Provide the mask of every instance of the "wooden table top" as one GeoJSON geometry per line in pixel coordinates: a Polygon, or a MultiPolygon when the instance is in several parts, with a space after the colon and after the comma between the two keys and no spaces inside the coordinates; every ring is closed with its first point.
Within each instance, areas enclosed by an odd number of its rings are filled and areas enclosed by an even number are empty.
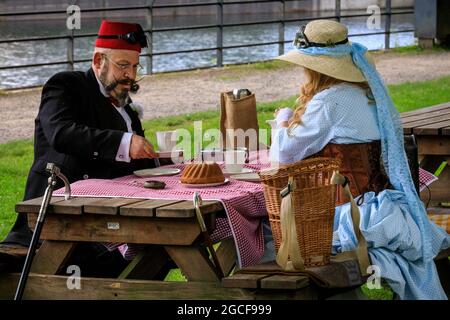
{"type": "MultiPolygon", "coordinates": [[[[108,198],[74,197],[66,201],[63,197],[53,196],[47,210],[48,214],[58,214],[79,215],[84,214],[113,215],[141,217],[156,218],[188,218],[195,217],[195,209],[192,201],[182,200],[153,200],[126,198],[108,198]]],[[[16,212],[21,213],[38,213],[42,202],[42,197],[41,197],[17,203],[15,207],[16,212]]],[[[200,207],[202,214],[219,213],[224,211],[222,203],[218,201],[204,201],[200,207]]]]}
{"type": "Polygon", "coordinates": [[[450,136],[450,102],[438,105],[407,112],[402,113],[400,114],[402,123],[403,124],[404,134],[427,135],[450,136]]]}

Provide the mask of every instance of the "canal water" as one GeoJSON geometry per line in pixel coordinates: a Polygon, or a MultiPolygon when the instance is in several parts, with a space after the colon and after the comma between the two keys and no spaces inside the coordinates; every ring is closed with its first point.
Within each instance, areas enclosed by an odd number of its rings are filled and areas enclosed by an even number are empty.
{"type": "MultiPolygon", "coordinates": [[[[55,40],[0,43],[0,66],[46,63],[67,60],[67,39],[55,40]]],[[[205,28],[207,29],[161,32],[155,32],[153,36],[153,53],[159,53],[216,47],[217,28],[205,28]]],[[[6,39],[66,35],[68,32],[65,18],[12,21],[0,21],[0,39],[6,39]]],[[[163,55],[157,55],[153,57],[152,73],[216,66],[216,50],[209,51],[163,55]]],[[[41,85],[52,75],[59,71],[68,70],[68,64],[61,65],[0,70],[0,88],[14,88],[41,85]]],[[[227,27],[223,29],[223,46],[230,46],[278,41],[278,24],[258,24],[249,26],[227,27]]],[[[231,64],[268,60],[278,55],[278,44],[254,47],[223,49],[223,64],[231,64]]],[[[154,28],[158,29],[163,28],[215,24],[216,16],[154,16],[154,28]]],[[[350,18],[342,18],[341,21],[348,26],[350,35],[373,32],[384,32],[385,19],[383,15],[379,29],[367,29],[366,17],[350,18]]],[[[75,38],[74,47],[74,59],[91,59],[95,37],[75,38]]],[[[371,50],[384,49],[385,35],[351,36],[349,40],[363,44],[371,50]]],[[[234,23],[275,19],[280,19],[276,14],[249,14],[245,15],[226,15],[223,23],[234,23]]],[[[391,17],[391,31],[414,29],[414,14],[398,14],[391,17]]],[[[413,45],[417,42],[412,32],[390,34],[390,47],[413,45]]],[[[76,30],[75,34],[97,33],[101,19],[81,18],[81,30],[76,30]]],[[[333,12],[310,13],[302,12],[286,14],[287,19],[316,18],[331,16],[333,12]]],[[[292,40],[300,23],[286,23],[284,35],[285,40],[292,40]]],[[[145,17],[140,17],[136,13],[136,17],[128,16],[121,20],[139,23],[145,27],[146,23],[145,17]]],[[[91,63],[75,63],[75,70],[86,70],[91,63]]],[[[140,60],[147,74],[150,69],[144,57],[140,60]]],[[[286,43],[285,52],[292,49],[291,43],[286,43]]],[[[341,11],[342,15],[356,13],[341,11]]]]}

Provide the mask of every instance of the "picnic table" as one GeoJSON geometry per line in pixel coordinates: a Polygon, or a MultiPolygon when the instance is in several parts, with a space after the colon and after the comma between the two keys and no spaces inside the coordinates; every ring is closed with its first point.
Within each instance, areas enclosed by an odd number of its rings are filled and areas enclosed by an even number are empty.
{"type": "MultiPolygon", "coordinates": [[[[434,172],[441,163],[446,160],[450,166],[450,102],[408,112],[401,113],[401,119],[403,126],[405,135],[414,135],[417,143],[420,166],[427,171],[434,172]]],[[[450,171],[447,166],[439,176],[439,180],[433,183],[430,187],[430,194],[429,196],[428,191],[423,191],[421,196],[426,203],[431,194],[430,206],[435,206],[442,202],[450,202],[450,171]]]]}
{"type": "MultiPolygon", "coordinates": [[[[267,292],[244,289],[223,286],[207,253],[196,218],[192,201],[151,200],[122,198],[100,198],[78,197],[67,200],[61,197],[53,197],[50,204],[41,237],[44,241],[40,247],[34,260],[24,295],[24,299],[254,299],[271,298],[311,299],[317,297],[317,292],[310,286],[308,277],[302,276],[288,277],[259,275],[259,279],[265,278],[265,283],[269,283],[269,288],[287,290],[267,292]],[[146,249],[139,253],[117,279],[105,278],[81,278],[82,290],[68,290],[67,283],[70,275],[62,268],[77,244],[81,242],[112,242],[146,244],[146,249]],[[153,280],[170,257],[189,281],[185,282],[153,280]]],[[[216,252],[225,275],[229,275],[236,262],[235,244],[232,238],[222,240],[216,252]]],[[[220,201],[204,201],[200,208],[210,233],[214,230],[216,219],[224,214],[224,207],[220,201]]],[[[16,211],[28,214],[30,227],[34,227],[42,198],[36,198],[16,204],[16,211]]],[[[19,278],[19,274],[0,274],[0,299],[7,299],[12,297],[19,278]]],[[[253,278],[251,288],[259,281],[253,278]]]]}

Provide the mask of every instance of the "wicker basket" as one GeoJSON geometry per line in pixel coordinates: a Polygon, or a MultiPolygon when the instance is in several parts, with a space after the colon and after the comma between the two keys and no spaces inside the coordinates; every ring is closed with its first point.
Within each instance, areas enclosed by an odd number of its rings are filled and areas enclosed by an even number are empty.
{"type": "Polygon", "coordinates": [[[260,172],[260,177],[264,187],[265,200],[277,252],[278,252],[282,239],[282,235],[280,223],[280,210],[281,200],[280,191],[286,187],[288,183],[289,176],[293,176],[296,188],[291,193],[296,226],[298,243],[305,267],[318,266],[328,264],[330,260],[332,240],[334,215],[337,186],[330,183],[333,172],[339,169],[341,163],[339,159],[319,157],[301,161],[275,169],[271,169],[260,172]]]}

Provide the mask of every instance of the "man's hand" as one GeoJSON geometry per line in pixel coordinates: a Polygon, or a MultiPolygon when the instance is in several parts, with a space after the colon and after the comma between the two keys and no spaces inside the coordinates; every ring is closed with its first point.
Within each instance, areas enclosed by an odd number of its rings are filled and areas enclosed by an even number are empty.
{"type": "Polygon", "coordinates": [[[131,139],[130,148],[129,154],[131,159],[153,158],[156,158],[157,156],[151,143],[143,137],[133,134],[131,139]]]}

